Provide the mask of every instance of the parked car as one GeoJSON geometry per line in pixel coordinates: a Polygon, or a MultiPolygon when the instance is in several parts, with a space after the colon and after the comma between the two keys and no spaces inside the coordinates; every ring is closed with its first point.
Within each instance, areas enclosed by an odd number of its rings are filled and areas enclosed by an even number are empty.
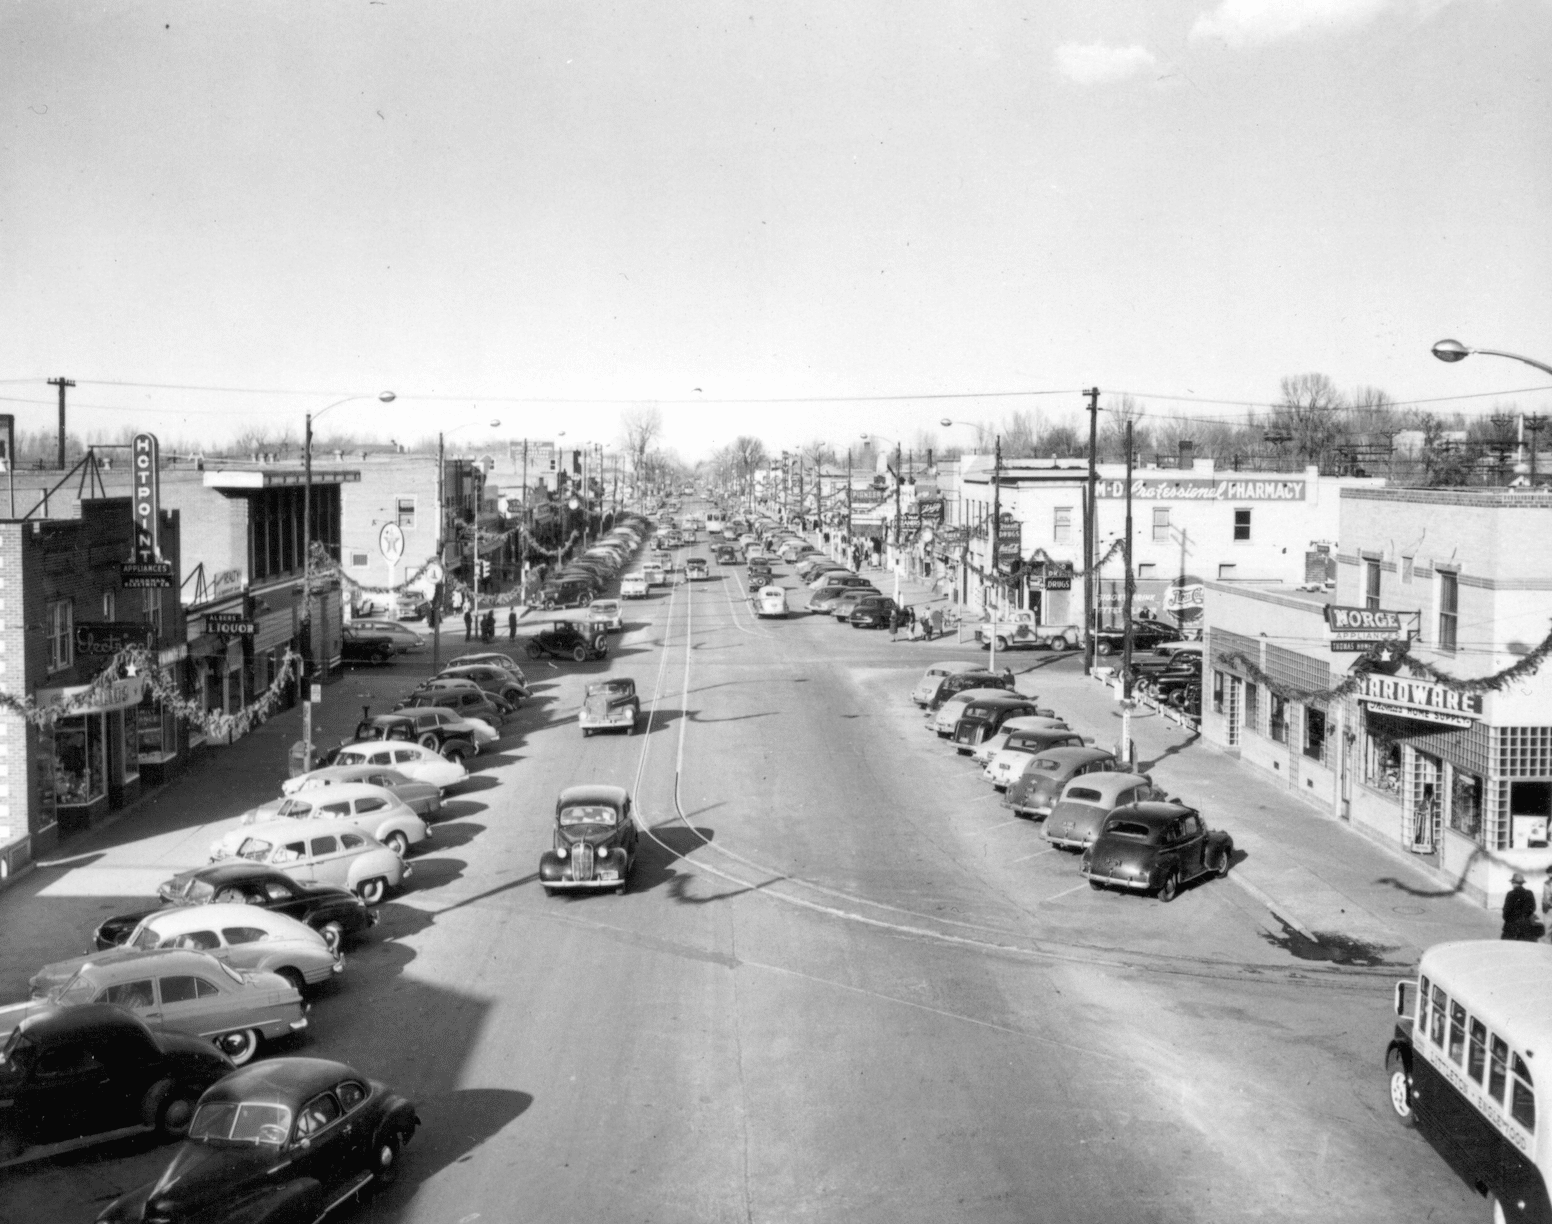
{"type": "Polygon", "coordinates": [[[746,575],[746,589],[752,596],[766,586],[773,584],[773,577],[769,571],[761,568],[751,568],[746,575]]]}
{"type": "MultiPolygon", "coordinates": [[[[1133,652],[1151,650],[1162,644],[1183,640],[1184,634],[1176,628],[1161,621],[1136,619],[1132,623],[1133,652]]],[[[1094,635],[1095,654],[1105,656],[1119,653],[1124,649],[1125,626],[1100,628],[1094,635]]]]}
{"type": "Polygon", "coordinates": [[[211,858],[217,860],[232,856],[245,835],[245,827],[281,819],[300,820],[339,820],[364,831],[402,858],[407,857],[410,847],[423,844],[431,836],[426,822],[386,788],[367,783],[357,782],[302,790],[278,800],[270,801],[244,813],[238,826],[211,845],[211,858]]]}
{"type": "Polygon", "coordinates": [[[424,637],[397,620],[385,619],[356,619],[351,622],[351,627],[367,635],[378,635],[387,637],[393,642],[397,653],[418,652],[425,647],[424,637]]]}
{"type": "Polygon", "coordinates": [[[538,603],[541,608],[565,608],[586,606],[597,593],[594,580],[580,576],[552,579],[545,582],[541,588],[538,603]]]}
{"type": "Polygon", "coordinates": [[[685,564],[686,579],[690,581],[699,581],[706,580],[709,576],[709,567],[705,558],[699,557],[690,557],[685,564]]]}
{"type": "Polygon", "coordinates": [[[270,1224],[322,1220],[338,1204],[392,1184],[398,1178],[403,1151],[421,1123],[412,1102],[343,1063],[291,1056],[234,1072],[203,1092],[184,1140],[157,1178],[111,1202],[98,1217],[99,1224],[218,1224],[240,1220],[270,1224]]]}
{"type": "Polygon", "coordinates": [[[67,983],[86,962],[106,964],[137,951],[176,948],[204,951],[239,970],[274,973],[288,981],[301,994],[344,970],[344,960],[338,948],[331,949],[320,933],[294,918],[270,909],[245,905],[239,902],[165,909],[146,915],[120,946],[46,965],[28,981],[34,998],[44,998],[67,983]]]}
{"type": "Polygon", "coordinates": [[[158,893],[163,908],[110,917],[99,925],[93,936],[97,949],[115,948],[131,936],[145,918],[158,912],[213,904],[240,904],[289,916],[317,931],[331,950],[342,949],[349,940],[363,935],[378,919],[378,915],[347,889],[321,884],[299,882],[275,868],[241,859],[200,867],[177,874],[159,886],[158,893]]]}
{"type": "Polygon", "coordinates": [[[924,707],[932,702],[942,681],[949,676],[982,669],[982,664],[978,662],[963,662],[945,661],[930,665],[926,670],[910,696],[919,707],[924,707]]]}
{"type": "Polygon", "coordinates": [[[623,894],[636,857],[638,832],[633,819],[630,795],[620,786],[589,785],[566,788],[557,799],[553,829],[553,848],[541,857],[539,873],[545,892],[610,889],[623,894]]]}
{"type": "Polygon", "coordinates": [[[441,788],[431,783],[414,780],[403,773],[389,767],[358,764],[345,766],[326,766],[299,777],[302,785],[283,790],[284,795],[356,783],[364,783],[387,790],[401,803],[421,818],[433,817],[441,810],[441,788]]]}
{"type": "Polygon", "coordinates": [[[1019,718],[1054,718],[1054,712],[1039,706],[1037,698],[1003,690],[999,690],[967,703],[954,726],[951,738],[959,755],[968,755],[983,742],[997,733],[1008,720],[1019,718]]]}
{"type": "Polygon", "coordinates": [[[429,595],[421,590],[407,589],[397,595],[394,602],[394,613],[402,619],[429,621],[433,606],[429,595]]]}
{"type": "Polygon", "coordinates": [[[233,1069],[231,1061],[202,1040],[171,1031],[153,1032],[143,1020],[117,1005],[42,1006],[15,1027],[0,1056],[0,1167],[13,1160],[41,1158],[130,1134],[155,1132],[162,1140],[176,1140],[186,1133],[199,1095],[233,1069]]]}
{"type": "Polygon", "coordinates": [[[497,696],[515,709],[529,693],[526,683],[512,674],[508,669],[487,663],[446,666],[434,677],[432,683],[458,681],[471,684],[484,692],[497,696]]]}
{"type": "Polygon", "coordinates": [[[1204,644],[1199,641],[1180,640],[1162,643],[1149,650],[1138,652],[1134,646],[1133,669],[1139,681],[1146,677],[1151,677],[1170,669],[1185,658],[1193,656],[1199,661],[1203,652],[1204,644]]]}
{"type": "Polygon", "coordinates": [[[713,549],[713,556],[717,563],[725,565],[735,565],[741,563],[742,555],[737,547],[730,545],[722,545],[713,549]]]}
{"type": "Polygon", "coordinates": [[[346,661],[366,662],[376,665],[382,665],[391,661],[397,650],[393,639],[384,634],[366,632],[351,624],[343,626],[341,637],[341,658],[346,661]]]}
{"type": "Polygon", "coordinates": [[[1179,803],[1148,801],[1117,809],[1106,820],[1100,833],[1080,858],[1079,873],[1096,889],[1114,887],[1137,892],[1155,892],[1162,903],[1172,901],[1181,888],[1202,875],[1226,876],[1231,868],[1234,849],[1230,834],[1208,829],[1198,812],[1179,803]]]}
{"type": "Polygon", "coordinates": [[[1032,716],[1016,716],[1005,720],[999,729],[976,745],[970,755],[975,762],[984,766],[1006,745],[1008,739],[1017,731],[1030,730],[1052,730],[1067,731],[1072,729],[1060,717],[1036,715],[1032,716]]]}
{"type": "MultiPolygon", "coordinates": [[[[996,689],[1011,691],[1015,689],[1014,677],[1005,672],[992,672],[983,670],[978,666],[970,670],[960,671],[943,677],[931,696],[924,703],[929,711],[939,710],[947,702],[968,689],[996,689]]],[[[943,734],[951,733],[952,727],[951,722],[943,734]]]]}
{"type": "Polygon", "coordinates": [[[1081,851],[1094,841],[1108,816],[1117,809],[1139,803],[1167,798],[1163,791],[1153,786],[1149,776],[1126,772],[1101,771],[1084,774],[1068,781],[1042,827],[1042,837],[1061,849],[1081,851]]]}
{"type": "Polygon", "coordinates": [[[869,587],[873,585],[870,579],[843,568],[824,572],[809,583],[811,590],[822,591],[830,587],[855,587],[864,586],[869,587]]]}
{"type": "Polygon", "coordinates": [[[497,695],[485,692],[473,686],[472,682],[461,680],[436,680],[416,689],[395,703],[393,712],[407,712],[423,709],[446,709],[463,719],[477,719],[495,729],[514,708],[497,695]]]}
{"type": "Polygon", "coordinates": [[[808,612],[823,615],[834,615],[842,600],[850,596],[853,603],[856,599],[866,595],[882,596],[882,592],[868,583],[860,586],[854,585],[829,587],[815,592],[810,595],[807,606],[808,612]]]}
{"type": "Polygon", "coordinates": [[[318,882],[351,889],[368,905],[379,905],[389,889],[398,887],[413,874],[411,866],[371,836],[352,826],[337,821],[296,822],[286,818],[248,826],[232,854],[236,857],[272,866],[302,883],[318,882]]]}
{"type": "MultiPolygon", "coordinates": [[[[332,752],[333,767],[356,767],[368,765],[376,768],[389,767],[414,781],[428,783],[443,793],[467,780],[468,774],[461,760],[443,756],[435,747],[429,748],[410,742],[383,743],[377,740],[358,743],[347,743],[332,752]]],[[[300,788],[311,775],[304,772],[281,783],[283,793],[289,794],[300,788]]],[[[471,743],[469,747],[471,754],[478,749],[471,743]]]]}
{"type": "Polygon", "coordinates": [[[969,704],[979,699],[1006,694],[1016,694],[1011,684],[994,686],[990,685],[961,688],[941,703],[927,718],[927,726],[941,738],[950,738],[960,718],[969,704]]]}
{"type": "Polygon", "coordinates": [[[0,1008],[0,1036],[6,1036],[29,1015],[52,1007],[108,1003],[128,1009],[153,1029],[179,1032],[209,1042],[239,1066],[253,1058],[263,1041],[276,1040],[304,1030],[308,1024],[299,990],[278,974],[240,971],[199,950],[159,949],[150,951],[130,950],[83,963],[68,981],[52,990],[46,998],[0,1008]]]}
{"type": "Polygon", "coordinates": [[[449,760],[462,764],[465,759],[478,753],[479,745],[473,733],[473,726],[451,717],[444,721],[426,710],[417,709],[371,717],[360,722],[352,735],[334,756],[331,763],[348,763],[344,758],[347,751],[360,747],[363,741],[378,740],[414,743],[440,753],[449,760]]]}
{"type": "Polygon", "coordinates": [[[625,728],[628,735],[634,735],[640,715],[641,706],[633,678],[614,677],[608,680],[587,684],[578,722],[585,738],[595,731],[625,728]]]}
{"type": "Polygon", "coordinates": [[[606,632],[623,632],[623,616],[621,600],[615,599],[594,599],[588,606],[588,622],[592,628],[606,632]]]}
{"type": "Polygon", "coordinates": [[[527,688],[526,676],[516,659],[502,651],[483,651],[466,653],[453,658],[445,665],[444,670],[449,670],[466,666],[490,666],[507,672],[520,684],[527,688]]]}
{"type": "Polygon", "coordinates": [[[620,594],[623,599],[647,598],[650,593],[650,584],[644,571],[633,571],[625,575],[621,581],[620,594]]]}
{"type": "Polygon", "coordinates": [[[788,613],[785,588],[772,584],[761,587],[752,599],[755,615],[762,618],[785,618],[788,613]]]}
{"type": "Polygon", "coordinates": [[[1033,756],[1018,779],[1009,785],[1001,804],[1019,816],[1043,819],[1050,814],[1067,783],[1074,777],[1113,770],[1119,765],[1111,751],[1091,746],[1066,745],[1042,751],[1033,756]]]}
{"type": "Polygon", "coordinates": [[[999,790],[1012,786],[1020,779],[1038,757],[1050,749],[1069,746],[1086,747],[1085,738],[1075,732],[1055,730],[1018,731],[1010,736],[1004,746],[988,763],[983,772],[983,778],[999,790]]]}
{"type": "Polygon", "coordinates": [[[838,619],[841,619],[841,611],[849,607],[850,611],[844,618],[853,628],[866,629],[881,629],[889,627],[892,615],[900,610],[899,605],[891,598],[881,595],[863,594],[854,599],[844,596],[834,604],[838,619]]]}
{"type": "Polygon", "coordinates": [[[536,659],[544,657],[569,657],[580,663],[605,657],[608,649],[606,636],[600,632],[593,632],[567,620],[554,620],[528,638],[526,648],[530,657],[536,659]]]}

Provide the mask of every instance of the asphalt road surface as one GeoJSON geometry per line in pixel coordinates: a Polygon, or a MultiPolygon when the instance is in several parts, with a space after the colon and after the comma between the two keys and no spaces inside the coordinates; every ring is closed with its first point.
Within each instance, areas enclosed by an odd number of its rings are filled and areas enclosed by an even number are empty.
{"type": "MultiPolygon", "coordinates": [[[[743,597],[743,570],[712,566],[712,577],[627,604],[627,630],[604,664],[526,663],[541,689],[442,823],[412,882],[314,1011],[312,1032],[297,1051],[344,1058],[417,1099],[423,1123],[397,1188],[342,1218],[457,1224],[485,1221],[1007,1221],[1478,1220],[1486,1211],[1432,1150],[1390,1117],[1378,1064],[1390,1026],[1391,971],[1313,972],[1263,937],[1268,916],[1235,887],[1208,880],[1171,903],[1092,892],[1028,822],[1012,819],[970,763],[928,733],[907,695],[927,660],[920,650],[816,616],[756,621],[743,597]],[[645,837],[627,894],[546,898],[535,877],[559,789],[587,781],[630,786],[645,837]],[[585,680],[603,673],[634,676],[651,721],[648,734],[583,736],[574,723],[585,680]]],[[[168,1150],[122,1148],[43,1166],[0,1186],[0,1219],[88,1220],[110,1196],[152,1175],[168,1150]]]]}

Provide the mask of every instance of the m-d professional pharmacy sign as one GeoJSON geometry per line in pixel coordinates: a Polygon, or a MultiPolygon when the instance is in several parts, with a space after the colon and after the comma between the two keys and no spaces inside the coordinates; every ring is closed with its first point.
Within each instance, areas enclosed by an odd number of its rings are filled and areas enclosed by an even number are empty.
{"type": "Polygon", "coordinates": [[[1393,611],[1332,605],[1325,607],[1325,615],[1328,625],[1328,646],[1333,652],[1360,653],[1379,643],[1406,640],[1409,620],[1416,614],[1393,611]]]}
{"type": "MultiPolygon", "coordinates": [[[[1200,478],[1143,478],[1132,481],[1131,492],[1134,500],[1187,500],[1244,502],[1251,501],[1304,501],[1306,497],[1306,481],[1302,479],[1266,479],[1200,478]]],[[[1121,499],[1126,496],[1127,486],[1125,480],[1107,479],[1097,482],[1096,489],[1098,498],[1121,499]]]]}
{"type": "Polygon", "coordinates": [[[121,566],[121,578],[125,588],[164,589],[173,587],[172,565],[162,559],[159,543],[159,447],[155,435],[144,433],[135,435],[132,446],[132,512],[134,520],[134,545],[130,561],[121,566]]]}

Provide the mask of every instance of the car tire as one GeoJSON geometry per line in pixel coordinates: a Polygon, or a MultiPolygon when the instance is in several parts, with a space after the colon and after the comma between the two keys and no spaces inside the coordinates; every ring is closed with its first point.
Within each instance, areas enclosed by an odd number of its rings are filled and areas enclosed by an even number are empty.
{"type": "Polygon", "coordinates": [[[393,851],[397,857],[403,860],[407,858],[409,851],[409,842],[405,833],[396,829],[383,839],[383,844],[393,851]]]}
{"type": "Polygon", "coordinates": [[[583,645],[577,645],[572,652],[572,656],[575,662],[580,663],[586,662],[588,658],[588,648],[583,645]]]}
{"type": "Polygon", "coordinates": [[[450,747],[442,753],[443,758],[454,763],[462,765],[468,754],[461,747],[450,747]]]}
{"type": "Polygon", "coordinates": [[[530,641],[525,648],[528,657],[535,660],[540,659],[543,655],[543,650],[536,642],[530,641]]]}
{"type": "Polygon", "coordinates": [[[439,749],[439,738],[435,733],[427,732],[421,735],[417,740],[417,744],[422,747],[434,751],[439,749]]]}
{"type": "Polygon", "coordinates": [[[1098,640],[1095,646],[1095,652],[1097,656],[1105,657],[1114,653],[1114,645],[1108,641],[1098,640]]]}
{"type": "Polygon", "coordinates": [[[551,897],[555,896],[556,892],[555,888],[547,884],[542,886],[544,892],[547,897],[551,897]]]}
{"type": "Polygon", "coordinates": [[[500,695],[515,709],[520,705],[522,695],[517,689],[509,688],[500,695]]]}
{"type": "Polygon", "coordinates": [[[1158,900],[1162,903],[1168,904],[1178,896],[1180,885],[1180,877],[1178,868],[1171,867],[1165,875],[1158,889],[1158,900]]]}
{"type": "Polygon", "coordinates": [[[1065,636],[1061,636],[1052,641],[1051,648],[1056,651],[1066,652],[1076,649],[1076,643],[1071,639],[1065,636]]]}
{"type": "Polygon", "coordinates": [[[1008,640],[1004,637],[999,635],[996,639],[997,650],[1005,652],[1009,649],[1008,640]]]}
{"type": "Polygon", "coordinates": [[[330,921],[318,929],[330,953],[341,951],[344,941],[344,931],[340,923],[336,921],[330,921]]]}
{"type": "Polygon", "coordinates": [[[1233,851],[1231,846],[1224,848],[1215,869],[1218,878],[1224,878],[1228,876],[1232,865],[1233,851]]]}
{"type": "Polygon", "coordinates": [[[156,1109],[154,1127],[160,1137],[168,1142],[180,1140],[187,1135],[197,1104],[197,1095],[193,1096],[175,1087],[169,1090],[156,1109]]]}
{"type": "Polygon", "coordinates": [[[357,889],[357,894],[366,905],[376,905],[381,903],[387,891],[387,883],[385,877],[375,877],[362,882],[357,889]]]}
{"type": "Polygon", "coordinates": [[[380,1191],[392,1186],[399,1178],[402,1138],[397,1132],[390,1132],[378,1137],[374,1145],[372,1161],[372,1168],[374,1189],[380,1191]]]}
{"type": "Polygon", "coordinates": [[[1410,1130],[1416,1126],[1416,1119],[1412,1104],[1412,1077],[1406,1066],[1404,1057],[1399,1049],[1391,1049],[1386,1058],[1388,1093],[1394,1115],[1401,1126],[1410,1130]]]}
{"type": "Polygon", "coordinates": [[[306,984],[302,973],[294,967],[287,966],[276,970],[276,974],[288,982],[299,995],[306,995],[306,984]]]}
{"type": "Polygon", "coordinates": [[[374,665],[380,666],[388,662],[391,656],[389,652],[380,649],[373,651],[370,662],[374,665]]]}
{"type": "Polygon", "coordinates": [[[237,1066],[242,1066],[251,1061],[257,1052],[260,1034],[257,1029],[240,1029],[220,1035],[213,1040],[216,1047],[237,1066]]]}

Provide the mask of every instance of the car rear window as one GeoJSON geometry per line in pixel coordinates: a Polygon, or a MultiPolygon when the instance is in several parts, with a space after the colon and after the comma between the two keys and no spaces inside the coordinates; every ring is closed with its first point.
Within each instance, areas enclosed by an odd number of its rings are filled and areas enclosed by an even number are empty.
{"type": "Polygon", "coordinates": [[[1102,795],[1100,791],[1091,788],[1081,787],[1074,787],[1069,789],[1064,797],[1071,800],[1095,803],[1102,801],[1102,795]]]}
{"type": "Polygon", "coordinates": [[[1147,825],[1132,821],[1120,820],[1122,821],[1113,821],[1106,826],[1104,832],[1109,834],[1146,840],[1150,837],[1151,831],[1147,825]]]}
{"type": "Polygon", "coordinates": [[[1035,771],[1051,773],[1059,772],[1063,766],[1059,760],[1048,758],[1042,758],[1031,763],[1029,768],[1035,771]]]}

